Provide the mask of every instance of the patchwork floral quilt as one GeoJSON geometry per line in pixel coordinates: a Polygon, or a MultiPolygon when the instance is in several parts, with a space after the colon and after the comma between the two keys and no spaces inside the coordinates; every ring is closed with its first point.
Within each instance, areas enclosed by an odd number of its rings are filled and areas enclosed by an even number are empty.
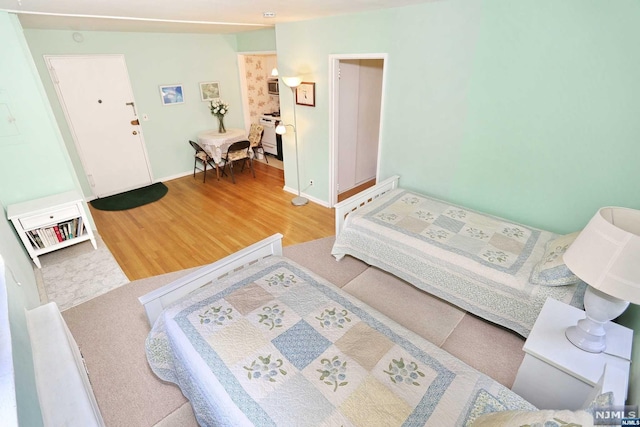
{"type": "Polygon", "coordinates": [[[158,320],[147,338],[146,351],[150,366],[161,379],[176,383],[192,404],[199,423],[204,426],[397,426],[401,425],[466,426],[482,413],[514,409],[534,410],[533,406],[508,389],[384,316],[345,292],[285,258],[271,257],[249,268],[209,285],[166,310],[158,320]]]}
{"type": "Polygon", "coordinates": [[[338,259],[350,255],[391,273],[419,288],[454,304],[483,318],[503,326],[527,337],[545,301],[549,297],[582,308],[585,284],[552,287],[536,285],[529,282],[529,277],[536,263],[543,257],[545,243],[558,236],[553,233],[518,224],[401,189],[395,189],[366,206],[348,215],[341,233],[337,237],[331,253],[338,259]]]}

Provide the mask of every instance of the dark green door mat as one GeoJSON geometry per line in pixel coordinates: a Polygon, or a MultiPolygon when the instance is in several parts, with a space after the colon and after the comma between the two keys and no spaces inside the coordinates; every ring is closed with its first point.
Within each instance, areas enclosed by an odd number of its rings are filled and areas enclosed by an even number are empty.
{"type": "Polygon", "coordinates": [[[127,210],[147,204],[159,200],[168,192],[168,188],[163,183],[159,182],[148,186],[132,190],[122,193],[102,198],[96,199],[90,202],[93,207],[100,210],[111,211],[127,210]]]}

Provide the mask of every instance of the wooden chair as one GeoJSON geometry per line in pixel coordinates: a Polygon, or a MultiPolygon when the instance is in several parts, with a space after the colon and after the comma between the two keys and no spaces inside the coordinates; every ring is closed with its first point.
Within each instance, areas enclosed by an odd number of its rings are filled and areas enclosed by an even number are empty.
{"type": "Polygon", "coordinates": [[[205,152],[203,148],[199,146],[196,142],[189,140],[189,144],[193,147],[195,151],[194,160],[194,170],[193,175],[195,179],[196,170],[200,170],[204,172],[203,177],[203,182],[206,182],[207,163],[214,169],[216,169],[216,173],[218,174],[217,166],[214,162],[212,157],[211,157],[205,152]],[[199,161],[203,167],[202,169],[198,167],[199,161]]]}
{"type": "Polygon", "coordinates": [[[261,124],[252,123],[251,126],[248,138],[251,144],[251,148],[256,156],[258,152],[261,149],[264,159],[268,164],[268,159],[264,150],[262,143],[262,137],[264,132],[264,128],[261,124]]]}
{"type": "Polygon", "coordinates": [[[234,163],[241,161],[243,162],[243,166],[248,162],[254,178],[255,178],[255,171],[253,167],[251,154],[250,156],[251,145],[249,140],[243,140],[231,144],[228,149],[223,160],[223,172],[228,164],[231,173],[232,181],[235,184],[233,168],[234,163]]]}

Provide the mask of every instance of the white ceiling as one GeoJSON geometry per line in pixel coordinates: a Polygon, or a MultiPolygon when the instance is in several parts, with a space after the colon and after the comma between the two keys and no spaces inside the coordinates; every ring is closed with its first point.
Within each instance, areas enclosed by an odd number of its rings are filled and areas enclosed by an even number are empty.
{"type": "Polygon", "coordinates": [[[180,32],[201,33],[228,33],[253,30],[271,27],[277,23],[305,20],[327,16],[361,12],[428,2],[433,0],[0,0],[0,10],[18,13],[21,24],[25,28],[96,31],[180,32]],[[263,18],[263,12],[275,12],[275,18],[263,18]]]}

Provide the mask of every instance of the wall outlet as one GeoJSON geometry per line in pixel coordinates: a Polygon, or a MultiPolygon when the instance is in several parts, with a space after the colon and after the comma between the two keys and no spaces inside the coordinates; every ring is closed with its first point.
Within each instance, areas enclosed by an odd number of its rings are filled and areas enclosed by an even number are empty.
{"type": "Polygon", "coordinates": [[[309,185],[312,186],[314,185],[314,181],[312,178],[309,182],[309,185]]]}

